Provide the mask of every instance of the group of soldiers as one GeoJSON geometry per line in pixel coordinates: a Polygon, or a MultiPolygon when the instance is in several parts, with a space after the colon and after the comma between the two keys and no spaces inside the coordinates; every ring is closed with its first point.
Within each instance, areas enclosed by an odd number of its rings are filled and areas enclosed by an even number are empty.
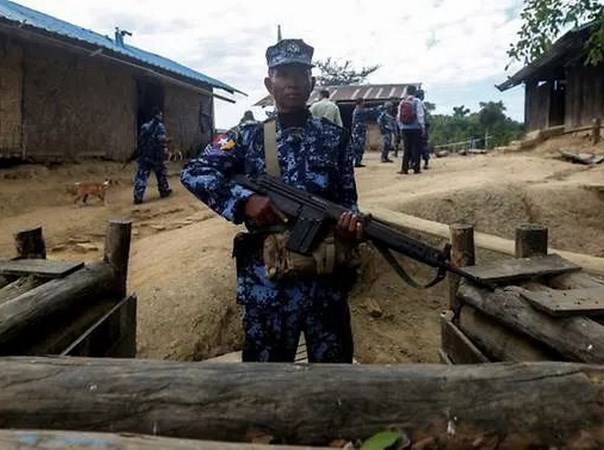
{"type": "Polygon", "coordinates": [[[391,153],[397,158],[402,143],[405,145],[401,170],[397,173],[408,174],[410,164],[415,173],[420,173],[420,158],[424,161],[423,169],[428,169],[430,156],[427,130],[429,126],[425,119],[425,109],[423,104],[424,92],[413,86],[408,86],[405,95],[402,99],[393,98],[379,106],[368,107],[362,99],[357,100],[353,113],[351,131],[351,150],[354,156],[354,167],[364,167],[363,160],[368,122],[376,121],[379,127],[381,139],[381,163],[392,163],[391,153]],[[407,102],[414,111],[410,121],[405,121],[403,117],[407,102]]]}

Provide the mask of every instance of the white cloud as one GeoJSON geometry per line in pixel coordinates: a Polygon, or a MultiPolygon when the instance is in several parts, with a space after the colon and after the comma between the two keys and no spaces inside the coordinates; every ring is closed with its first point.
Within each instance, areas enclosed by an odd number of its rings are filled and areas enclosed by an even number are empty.
{"type": "MultiPolygon", "coordinates": [[[[282,25],[284,37],[301,37],[315,48],[315,58],[330,57],[353,60],[356,65],[380,64],[381,68],[371,77],[370,82],[423,82],[428,90],[464,87],[492,78],[505,79],[504,68],[508,61],[506,51],[519,27],[517,15],[510,21],[510,9],[520,7],[520,0],[417,0],[413,2],[396,2],[381,0],[350,0],[346,2],[330,2],[323,0],[308,0],[295,4],[275,0],[203,2],[184,0],[125,0],[121,1],[93,0],[19,0],[22,4],[101,33],[112,35],[114,25],[128,29],[135,34],[127,38],[130,43],[171,58],[247,92],[249,97],[239,96],[237,105],[216,102],[217,127],[226,127],[238,121],[243,111],[265,94],[261,81],[266,71],[264,56],[266,47],[275,42],[277,22],[282,25]]],[[[482,98],[471,101],[487,100],[498,95],[494,92],[481,92],[482,98]]],[[[467,98],[460,98],[455,104],[470,103],[467,98]]],[[[437,97],[429,99],[439,105],[437,97]]]]}

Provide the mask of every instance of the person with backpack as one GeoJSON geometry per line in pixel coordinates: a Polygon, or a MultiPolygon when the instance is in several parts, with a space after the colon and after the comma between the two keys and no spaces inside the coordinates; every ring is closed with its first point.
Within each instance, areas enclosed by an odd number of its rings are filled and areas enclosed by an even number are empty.
{"type": "Polygon", "coordinates": [[[422,148],[423,138],[425,134],[425,114],[423,105],[420,99],[414,96],[417,92],[417,86],[411,85],[406,88],[406,94],[401,101],[398,108],[397,121],[401,130],[404,143],[404,150],[401,169],[398,174],[408,174],[409,166],[413,169],[414,173],[421,173],[420,166],[420,160],[422,148]]]}

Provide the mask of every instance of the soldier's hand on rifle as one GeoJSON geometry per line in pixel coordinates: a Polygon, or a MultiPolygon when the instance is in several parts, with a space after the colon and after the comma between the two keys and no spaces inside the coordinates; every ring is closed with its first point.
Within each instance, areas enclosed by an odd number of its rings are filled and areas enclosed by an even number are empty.
{"type": "Polygon", "coordinates": [[[357,218],[355,214],[351,212],[345,212],[339,218],[335,228],[335,232],[337,236],[343,240],[350,241],[358,241],[362,240],[363,236],[363,227],[361,222],[357,218]]]}
{"type": "Polygon", "coordinates": [[[257,225],[270,225],[282,223],[287,223],[288,219],[286,215],[275,206],[267,197],[256,194],[254,194],[246,201],[244,210],[246,217],[253,220],[257,225]]]}

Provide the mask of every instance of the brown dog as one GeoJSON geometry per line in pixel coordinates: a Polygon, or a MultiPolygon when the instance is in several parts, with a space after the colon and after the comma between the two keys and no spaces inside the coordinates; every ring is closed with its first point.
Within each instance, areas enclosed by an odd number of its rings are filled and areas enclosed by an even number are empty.
{"type": "Polygon", "coordinates": [[[83,205],[86,205],[86,202],[89,196],[97,196],[106,205],[106,200],[105,198],[107,190],[112,181],[108,178],[103,182],[75,182],[76,191],[75,195],[74,204],[81,200],[83,205]]]}

